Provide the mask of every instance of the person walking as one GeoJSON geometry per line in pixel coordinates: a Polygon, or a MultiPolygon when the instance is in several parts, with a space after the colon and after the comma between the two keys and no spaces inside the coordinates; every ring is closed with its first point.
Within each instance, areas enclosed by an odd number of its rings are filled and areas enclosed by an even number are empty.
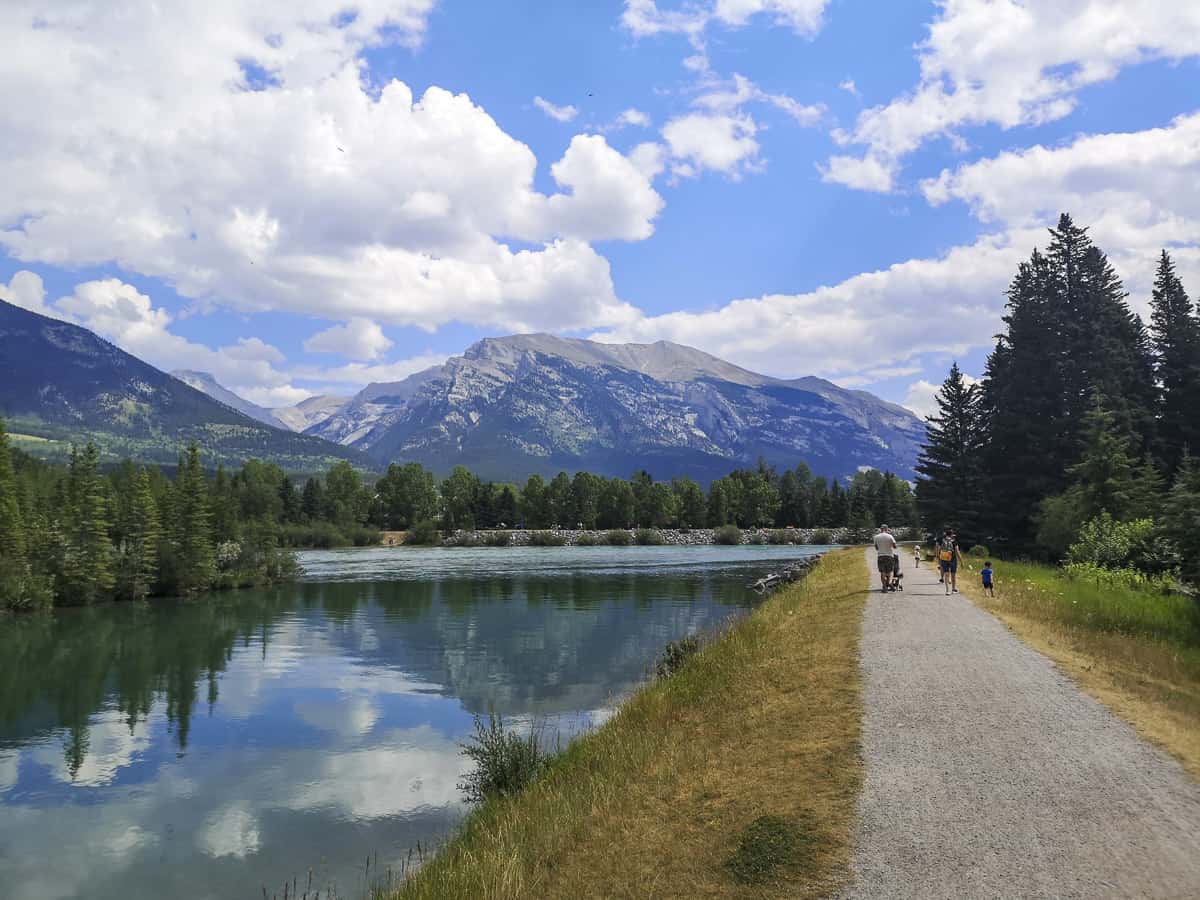
{"type": "Polygon", "coordinates": [[[879,531],[873,539],[874,546],[877,552],[877,566],[881,581],[881,592],[887,593],[890,585],[894,566],[898,559],[895,554],[897,550],[897,543],[894,537],[890,534],[888,526],[885,524],[880,526],[879,531]]]}
{"type": "Polygon", "coordinates": [[[920,543],[918,543],[913,547],[914,561],[914,568],[919,568],[921,560],[921,554],[920,543]]]}
{"type": "Polygon", "coordinates": [[[945,587],[945,594],[957,593],[956,578],[958,563],[962,560],[955,532],[947,527],[938,546],[938,557],[941,574],[941,580],[945,587]]]}

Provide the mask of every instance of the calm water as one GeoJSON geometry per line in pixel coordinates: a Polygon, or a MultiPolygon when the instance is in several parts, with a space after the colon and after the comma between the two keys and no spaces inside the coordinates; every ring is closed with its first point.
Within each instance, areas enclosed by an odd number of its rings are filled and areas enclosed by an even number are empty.
{"type": "Polygon", "coordinates": [[[312,867],[321,886],[335,881],[343,897],[359,895],[365,856],[378,853],[379,868],[398,862],[415,843],[437,842],[464,812],[455,786],[465,767],[458,745],[471,732],[473,715],[494,711],[521,721],[542,720],[567,735],[605,720],[618,697],[645,676],[665,641],[709,627],[755,599],[746,584],[814,547],[744,547],[427,550],[381,549],[302,553],[307,579],[284,588],[232,593],[192,602],[61,611],[52,618],[0,619],[0,897],[11,900],[257,897],[312,867]]]}

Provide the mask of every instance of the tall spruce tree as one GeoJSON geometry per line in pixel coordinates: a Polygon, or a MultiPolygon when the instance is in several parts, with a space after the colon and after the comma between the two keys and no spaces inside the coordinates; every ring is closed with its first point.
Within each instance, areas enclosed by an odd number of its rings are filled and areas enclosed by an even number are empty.
{"type": "Polygon", "coordinates": [[[1200,461],[1185,452],[1178,465],[1173,484],[1167,496],[1162,515],[1163,534],[1171,541],[1181,560],[1180,571],[1181,577],[1190,584],[1200,586],[1200,461]]]}
{"type": "Polygon", "coordinates": [[[210,533],[210,515],[208,489],[197,445],[193,442],[180,457],[174,493],[173,520],[171,524],[171,536],[176,559],[176,590],[185,594],[207,589],[214,575],[214,556],[210,533]]]}
{"type": "Polygon", "coordinates": [[[972,540],[981,538],[980,517],[983,505],[982,454],[986,435],[982,413],[981,392],[977,384],[968,384],[955,361],[936,397],[938,412],[927,418],[926,440],[917,461],[916,504],[926,528],[939,531],[944,527],[953,527],[972,540]]]}
{"type": "Polygon", "coordinates": [[[1159,442],[1160,452],[1168,472],[1174,472],[1187,449],[1200,453],[1200,321],[1169,256],[1164,249],[1161,254],[1152,293],[1151,306],[1151,333],[1153,340],[1155,371],[1158,385],[1159,442]]]}
{"type": "Polygon", "coordinates": [[[13,467],[9,441],[2,417],[0,420],[0,566],[4,567],[15,566],[24,562],[26,549],[25,540],[25,531],[18,496],[18,489],[13,467]]]}
{"type": "Polygon", "coordinates": [[[159,515],[148,472],[143,468],[138,471],[132,480],[128,519],[124,531],[118,578],[118,594],[124,598],[134,600],[143,600],[154,586],[158,569],[158,548],[161,535],[159,515]]]}
{"type": "Polygon", "coordinates": [[[90,604],[107,598],[115,582],[113,567],[113,549],[109,533],[112,525],[107,487],[98,470],[99,451],[90,441],[83,449],[73,448],[68,471],[67,486],[69,502],[66,511],[67,521],[63,529],[66,541],[62,588],[66,602],[72,604],[90,604]]]}

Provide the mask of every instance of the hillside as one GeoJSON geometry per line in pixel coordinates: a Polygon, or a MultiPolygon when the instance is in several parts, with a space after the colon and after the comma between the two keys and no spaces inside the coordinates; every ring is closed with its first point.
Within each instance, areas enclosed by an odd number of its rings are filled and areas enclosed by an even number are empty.
{"type": "Polygon", "coordinates": [[[214,399],[262,423],[272,427],[290,430],[272,411],[246,400],[223,386],[210,373],[191,370],[174,370],[169,374],[214,399]]]}
{"type": "Polygon", "coordinates": [[[194,440],[201,446],[207,464],[235,464],[252,457],[273,461],[294,472],[322,470],[339,458],[362,464],[370,462],[355,450],[265,425],[125,352],[83,328],[0,302],[0,409],[17,444],[42,457],[63,457],[71,444],[93,439],[109,457],[127,457],[172,464],[181,448],[194,440]]]}
{"type": "Polygon", "coordinates": [[[782,380],[754,373],[691,348],[669,343],[612,345],[540,334],[481,340],[457,358],[396,383],[371,385],[336,414],[307,432],[365,450],[379,461],[416,460],[442,473],[455,464],[465,464],[485,477],[506,479],[578,469],[623,476],[644,467],[657,477],[689,475],[705,482],[761,458],[782,467],[805,461],[818,475],[847,476],[867,465],[911,478],[924,426],[910,411],[864,392],[847,390],[817,378],[782,380]]]}

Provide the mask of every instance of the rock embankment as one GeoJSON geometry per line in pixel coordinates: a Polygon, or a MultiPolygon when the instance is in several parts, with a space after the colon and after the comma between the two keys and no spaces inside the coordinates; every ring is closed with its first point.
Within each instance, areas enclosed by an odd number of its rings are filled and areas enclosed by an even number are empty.
{"type": "MultiPolygon", "coordinates": [[[[601,529],[548,529],[543,530],[458,530],[442,539],[443,546],[486,546],[496,541],[499,533],[507,533],[506,546],[527,546],[539,544],[545,535],[552,535],[554,544],[565,546],[604,545],[614,543],[610,536],[615,532],[627,534],[627,544],[637,544],[638,529],[605,530],[601,529]]],[[[820,543],[837,544],[851,542],[853,535],[851,529],[741,529],[741,544],[813,544],[815,534],[829,539],[820,543]]],[[[662,539],[653,543],[672,546],[703,545],[718,543],[715,529],[657,529],[653,531],[662,539]]]]}

